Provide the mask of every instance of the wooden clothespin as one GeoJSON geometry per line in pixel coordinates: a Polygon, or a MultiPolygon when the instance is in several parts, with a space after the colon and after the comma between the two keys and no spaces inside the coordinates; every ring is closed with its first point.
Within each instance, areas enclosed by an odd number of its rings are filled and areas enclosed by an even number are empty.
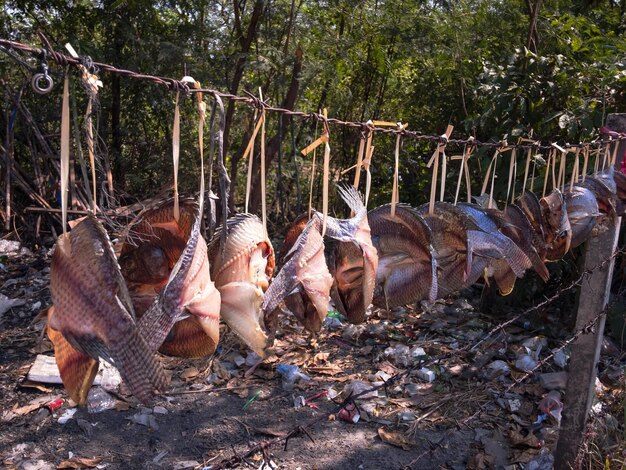
{"type": "Polygon", "coordinates": [[[439,162],[440,155],[443,156],[443,160],[441,184],[440,200],[443,201],[443,199],[445,188],[445,180],[446,160],[445,149],[451,134],[454,128],[452,125],[448,125],[445,133],[440,136],[440,140],[432,156],[427,164],[427,168],[433,166],[433,170],[431,182],[431,189],[429,207],[429,214],[433,214],[434,210],[439,162]]]}

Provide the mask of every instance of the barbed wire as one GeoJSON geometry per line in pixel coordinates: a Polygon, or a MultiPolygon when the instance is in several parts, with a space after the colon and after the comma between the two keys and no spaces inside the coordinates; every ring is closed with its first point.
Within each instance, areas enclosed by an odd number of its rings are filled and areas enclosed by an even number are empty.
{"type": "MultiPolygon", "coordinates": [[[[375,126],[372,121],[362,122],[347,121],[335,118],[325,117],[322,113],[297,111],[270,105],[266,102],[251,95],[241,96],[209,88],[191,88],[183,81],[171,78],[139,73],[134,71],[118,68],[112,65],[93,61],[88,57],[76,58],[54,51],[45,36],[40,34],[45,50],[14,41],[0,38],[1,49],[20,64],[24,65],[23,61],[15,57],[14,51],[19,51],[40,58],[45,51],[49,58],[61,66],[71,65],[75,66],[84,65],[85,61],[91,66],[99,70],[130,78],[148,81],[160,86],[164,86],[172,91],[182,91],[186,93],[201,93],[244,104],[257,109],[281,114],[306,120],[312,120],[336,126],[342,126],[360,130],[364,133],[376,133],[398,135],[413,140],[434,143],[443,143],[461,146],[483,147],[497,149],[528,149],[537,151],[554,149],[554,143],[542,144],[539,138],[536,142],[526,143],[509,143],[504,141],[494,142],[481,141],[471,137],[467,139],[450,139],[443,135],[431,135],[416,131],[411,131],[403,127],[385,127],[375,126]]],[[[566,144],[562,147],[568,149],[581,149],[593,146],[599,148],[609,144],[626,141],[626,135],[615,135],[608,139],[596,139],[588,143],[566,144]]]]}

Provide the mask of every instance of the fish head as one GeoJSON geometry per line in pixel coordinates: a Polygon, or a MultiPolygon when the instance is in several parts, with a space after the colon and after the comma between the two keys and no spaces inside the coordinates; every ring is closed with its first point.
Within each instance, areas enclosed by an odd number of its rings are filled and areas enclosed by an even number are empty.
{"type": "Polygon", "coordinates": [[[209,255],[215,285],[221,294],[221,316],[224,321],[250,348],[263,357],[272,343],[273,337],[267,327],[261,306],[264,291],[268,288],[275,264],[274,251],[261,220],[257,216],[249,214],[238,214],[228,219],[226,226],[228,231],[225,243],[222,243],[223,226],[217,230],[209,246],[209,255]]]}
{"type": "Polygon", "coordinates": [[[576,185],[570,190],[565,192],[564,194],[568,217],[572,231],[571,248],[578,246],[586,241],[590,235],[596,223],[597,218],[600,214],[597,200],[594,195],[589,189],[576,185]]]}
{"type": "Polygon", "coordinates": [[[287,302],[296,310],[291,312],[301,321],[308,330],[314,333],[318,331],[326,316],[328,309],[330,292],[333,281],[325,257],[323,240],[320,231],[319,221],[311,218],[289,251],[289,258],[269,287],[264,298],[262,308],[269,320],[275,320],[276,311],[281,304],[286,306],[287,302]],[[296,293],[302,299],[295,299],[296,293]],[[290,300],[286,301],[289,296],[294,296],[290,300]]]}

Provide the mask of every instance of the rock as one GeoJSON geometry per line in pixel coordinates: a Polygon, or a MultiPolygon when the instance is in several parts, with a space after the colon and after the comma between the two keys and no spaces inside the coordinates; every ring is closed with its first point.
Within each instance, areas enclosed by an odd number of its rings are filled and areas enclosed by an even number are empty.
{"type": "Polygon", "coordinates": [[[563,390],[566,388],[567,380],[567,372],[563,371],[559,371],[561,372],[544,373],[539,376],[540,383],[545,389],[550,390],[560,389],[563,390]]]}

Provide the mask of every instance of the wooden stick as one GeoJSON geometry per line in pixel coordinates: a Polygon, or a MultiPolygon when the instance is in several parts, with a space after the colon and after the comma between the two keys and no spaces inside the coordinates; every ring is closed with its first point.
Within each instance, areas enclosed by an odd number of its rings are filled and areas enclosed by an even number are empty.
{"type": "MultiPolygon", "coordinates": [[[[263,109],[261,116],[261,138],[260,147],[261,145],[260,153],[261,159],[260,163],[261,167],[261,194],[262,216],[263,226],[266,235],[267,233],[267,229],[266,188],[265,147],[265,109],[263,109]]],[[[259,86],[259,97],[261,101],[263,101],[263,97],[261,88],[259,86]]]]}
{"type": "Polygon", "coordinates": [[[590,152],[589,144],[585,144],[584,148],[583,149],[583,158],[582,181],[584,182],[586,177],[590,152]]]}
{"type": "Polygon", "coordinates": [[[69,66],[65,72],[64,86],[63,91],[62,113],[61,124],[61,189],[62,213],[62,222],[63,236],[67,237],[67,196],[69,169],[70,135],[69,99],[69,66]]]}
{"type": "Polygon", "coordinates": [[[178,181],[179,155],[180,149],[180,123],[179,100],[179,93],[177,90],[175,101],[175,107],[173,128],[172,137],[173,161],[174,183],[174,190],[173,194],[174,200],[174,205],[173,212],[174,218],[178,223],[180,215],[179,206],[178,181]]]}
{"type": "Polygon", "coordinates": [[[247,147],[244,152],[242,159],[245,160],[247,155],[249,154],[248,164],[246,185],[245,208],[245,212],[248,213],[249,209],[249,202],[251,187],[252,171],[254,155],[254,145],[256,136],[262,124],[261,120],[264,119],[264,116],[257,120],[257,111],[255,110],[253,119],[253,123],[256,122],[256,124],[254,128],[247,147]]]}
{"type": "MultiPolygon", "coordinates": [[[[436,188],[438,177],[439,158],[440,154],[443,155],[444,161],[444,171],[441,173],[445,173],[445,149],[450,136],[454,128],[452,125],[448,125],[445,134],[441,135],[442,142],[438,143],[434,153],[426,166],[429,168],[434,165],[431,182],[431,189],[429,207],[429,214],[433,214],[436,194],[436,188]]],[[[441,189],[440,198],[442,202],[445,188],[445,174],[442,174],[441,189]]]]}
{"type": "MultiPolygon", "coordinates": [[[[395,212],[396,206],[399,201],[399,191],[398,187],[399,169],[399,158],[401,138],[401,134],[398,134],[396,138],[395,154],[394,163],[394,172],[392,189],[392,193],[390,213],[393,218],[395,216],[395,212]]],[[[398,126],[400,130],[404,130],[404,125],[398,122],[398,126]]]]}
{"type": "Polygon", "coordinates": [[[5,230],[8,234],[11,228],[10,219],[11,221],[11,177],[13,169],[13,128],[11,125],[10,112],[11,106],[9,105],[10,101],[8,99],[9,94],[7,91],[7,101],[5,122],[6,122],[5,146],[7,166],[6,165],[5,184],[5,230]]]}
{"type": "Polygon", "coordinates": [[[353,187],[356,189],[358,189],[360,181],[360,176],[362,165],[366,139],[365,137],[361,137],[359,143],[355,173],[353,187]]]}

